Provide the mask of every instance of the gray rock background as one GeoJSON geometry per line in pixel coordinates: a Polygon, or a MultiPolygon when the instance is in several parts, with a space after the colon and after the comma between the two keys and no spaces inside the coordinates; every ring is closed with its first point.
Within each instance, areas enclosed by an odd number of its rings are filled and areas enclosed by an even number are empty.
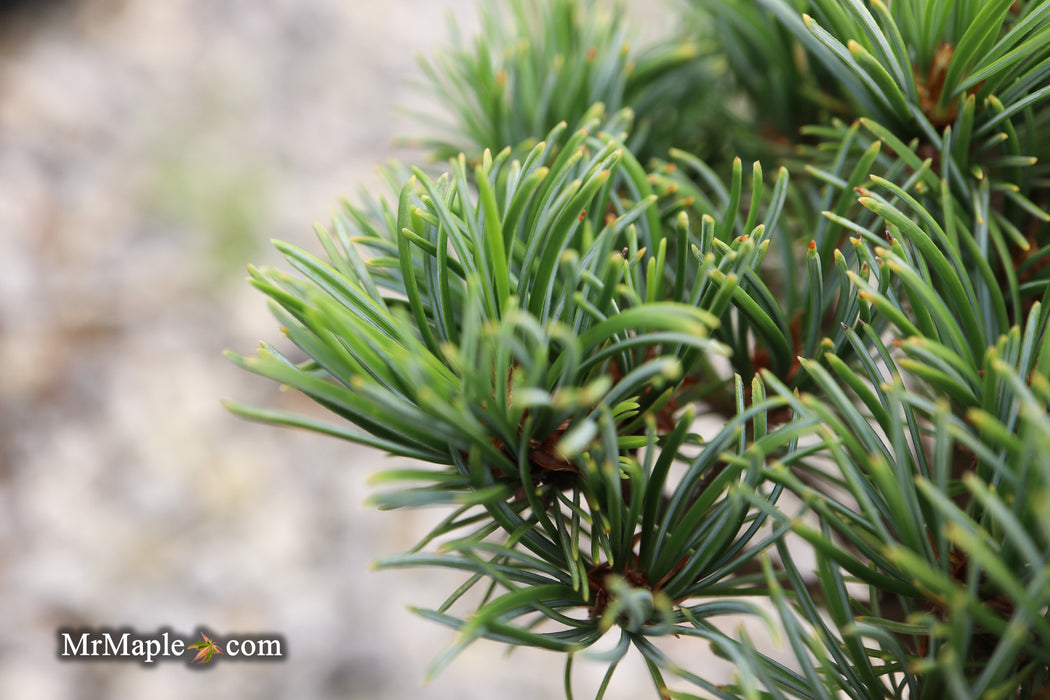
{"type": "MultiPolygon", "coordinates": [[[[276,237],[316,250],[311,226],[328,218],[341,197],[380,183],[373,166],[395,155],[390,139],[411,132],[414,124],[396,109],[415,100],[405,80],[419,76],[414,57],[446,41],[446,12],[468,30],[475,26],[474,0],[70,0],[6,20],[0,34],[0,621],[0,698],[62,699],[228,697],[247,698],[537,698],[561,695],[561,657],[477,644],[427,687],[421,681],[427,664],[452,638],[452,632],[412,616],[406,604],[437,605],[459,580],[435,571],[371,572],[371,560],[409,547],[438,513],[378,513],[365,507],[367,477],[383,465],[383,456],[333,440],[245,423],[223,411],[223,397],[311,412],[310,405],[230,366],[219,354],[226,347],[249,353],[258,339],[279,337],[262,298],[244,282],[244,264],[277,262],[266,241],[276,237]],[[198,673],[182,664],[58,663],[55,630],[61,625],[130,626],[144,632],[167,626],[187,635],[203,624],[218,634],[277,632],[285,636],[289,658],[280,664],[218,663],[198,673]]],[[[643,668],[626,663],[609,697],[633,697],[648,685],[643,668]]],[[[580,695],[600,680],[600,665],[579,663],[580,695]]],[[[638,1],[633,16],[648,30],[663,20],[638,1]]],[[[705,659],[698,666],[716,677],[726,670],[705,659]]],[[[688,659],[692,646],[675,646],[688,659]]]]}

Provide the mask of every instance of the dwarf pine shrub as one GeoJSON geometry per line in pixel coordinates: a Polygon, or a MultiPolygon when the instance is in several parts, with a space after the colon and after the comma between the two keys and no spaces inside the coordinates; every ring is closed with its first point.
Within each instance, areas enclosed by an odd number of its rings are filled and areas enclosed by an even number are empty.
{"type": "Polygon", "coordinates": [[[377,476],[379,508],[445,507],[449,515],[410,552],[382,559],[382,567],[444,567],[462,571],[465,583],[423,616],[459,631],[433,672],[478,638],[553,650],[566,656],[565,695],[572,697],[572,659],[611,631],[618,636],[598,698],[626,653],[641,654],[660,698],[1050,698],[1050,226],[1050,0],[694,0],[680,7],[679,35],[638,47],[619,7],[583,0],[503,0],[485,11],[482,34],[423,61],[424,85],[444,103],[448,123],[425,122],[423,142],[445,167],[390,170],[391,194],[348,205],[319,235],[317,254],[278,242],[290,270],[249,270],[304,362],[264,343],[255,357],[229,356],[242,367],[301,392],[333,413],[331,422],[231,403],[232,410],[249,418],[326,433],[413,461],[377,476]],[[700,638],[738,669],[730,684],[717,682],[674,652],[676,636],[700,638]],[[789,651],[790,662],[768,658],[728,619],[742,615],[763,618],[789,651]],[[701,417],[716,418],[717,431],[698,428],[701,417]]]}

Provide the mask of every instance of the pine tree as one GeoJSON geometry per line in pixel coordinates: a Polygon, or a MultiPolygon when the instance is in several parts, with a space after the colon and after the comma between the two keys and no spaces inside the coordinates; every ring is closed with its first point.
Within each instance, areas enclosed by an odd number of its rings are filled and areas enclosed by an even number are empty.
{"type": "Polygon", "coordinates": [[[574,656],[614,629],[619,635],[599,697],[627,652],[642,654],[661,698],[1050,698],[1050,226],[1050,0],[695,0],[681,11],[680,34],[636,50],[619,8],[584,0],[504,0],[484,15],[482,34],[423,62],[423,75],[451,118],[443,128],[426,121],[424,143],[446,170],[390,169],[393,196],[347,206],[319,236],[320,256],[278,243],[294,273],[251,268],[251,282],[269,297],[286,336],[310,359],[294,363],[269,344],[235,363],[305,394],[335,414],[333,423],[231,403],[232,410],[249,418],[318,431],[431,465],[386,471],[373,501],[383,509],[444,505],[450,514],[410,552],[382,559],[382,567],[439,566],[464,571],[465,583],[423,616],[459,631],[432,671],[480,638],[564,653],[569,697],[574,656]],[[759,598],[776,610],[772,633],[786,640],[794,661],[780,664],[724,623],[725,615],[763,615],[759,598]],[[671,661],[675,636],[703,639],[739,669],[732,685],[716,685],[685,660],[671,661]],[[697,432],[702,416],[718,416],[718,431],[697,432]]]}

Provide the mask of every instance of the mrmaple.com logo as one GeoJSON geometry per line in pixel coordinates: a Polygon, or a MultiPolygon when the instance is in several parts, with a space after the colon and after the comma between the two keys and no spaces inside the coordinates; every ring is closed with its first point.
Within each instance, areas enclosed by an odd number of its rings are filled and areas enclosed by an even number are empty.
{"type": "Polygon", "coordinates": [[[176,635],[169,629],[162,629],[151,635],[142,634],[130,629],[102,629],[61,629],[57,630],[58,656],[59,660],[132,660],[147,664],[160,660],[184,660],[196,665],[207,664],[220,656],[232,660],[278,661],[284,658],[285,645],[281,635],[245,635],[231,636],[223,639],[199,629],[196,637],[186,638],[176,635]]]}

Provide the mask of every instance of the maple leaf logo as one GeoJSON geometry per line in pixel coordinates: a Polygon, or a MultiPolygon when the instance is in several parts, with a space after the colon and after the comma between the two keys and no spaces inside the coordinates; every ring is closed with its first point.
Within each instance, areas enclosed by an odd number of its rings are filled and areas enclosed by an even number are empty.
{"type": "Polygon", "coordinates": [[[198,650],[196,656],[193,661],[199,664],[209,662],[215,653],[222,654],[223,650],[210,638],[202,632],[203,641],[188,645],[188,648],[193,648],[198,650]]]}

